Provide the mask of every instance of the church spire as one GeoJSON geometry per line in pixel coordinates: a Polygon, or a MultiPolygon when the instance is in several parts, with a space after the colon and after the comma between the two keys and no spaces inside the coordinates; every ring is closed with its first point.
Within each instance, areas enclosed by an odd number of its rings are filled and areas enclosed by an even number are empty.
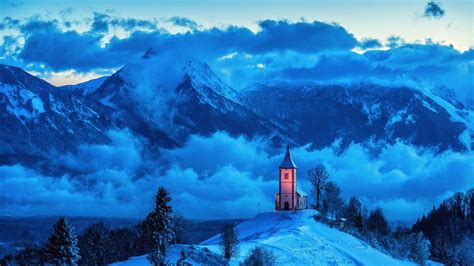
{"type": "Polygon", "coordinates": [[[282,162],[279,167],[280,168],[292,168],[296,169],[297,168],[295,164],[292,159],[290,151],[290,147],[288,143],[286,153],[284,158],[282,162]]]}

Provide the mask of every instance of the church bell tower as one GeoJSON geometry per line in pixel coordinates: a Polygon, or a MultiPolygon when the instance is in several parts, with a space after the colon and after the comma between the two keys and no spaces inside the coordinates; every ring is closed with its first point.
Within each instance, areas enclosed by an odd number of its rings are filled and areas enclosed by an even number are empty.
{"type": "Polygon", "coordinates": [[[298,209],[298,198],[296,184],[296,171],[297,167],[293,161],[291,155],[289,145],[287,145],[286,153],[282,162],[279,167],[279,192],[276,196],[276,210],[293,210],[298,209]]]}

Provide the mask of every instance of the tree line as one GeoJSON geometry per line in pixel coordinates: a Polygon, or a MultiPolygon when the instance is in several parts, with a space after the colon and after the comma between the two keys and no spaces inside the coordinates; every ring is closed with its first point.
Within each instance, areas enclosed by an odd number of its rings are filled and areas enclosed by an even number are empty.
{"type": "Polygon", "coordinates": [[[53,227],[52,233],[44,245],[39,245],[32,242],[26,243],[23,249],[15,256],[6,256],[0,260],[0,265],[43,265],[47,264],[60,265],[105,265],[113,262],[125,260],[132,256],[148,254],[147,258],[152,265],[163,265],[166,261],[166,252],[168,245],[179,241],[180,224],[181,218],[173,213],[169,203],[171,199],[168,193],[164,188],[160,186],[155,198],[154,208],[136,228],[109,229],[102,223],[97,223],[90,226],[78,238],[74,227],[70,225],[67,218],[63,217],[58,220],[53,227]]]}
{"type": "MultiPolygon", "coordinates": [[[[184,266],[191,265],[187,262],[189,257],[206,265],[226,265],[238,252],[238,235],[233,225],[225,225],[221,231],[221,244],[223,252],[223,257],[207,251],[206,256],[201,256],[182,250],[180,258],[175,262],[169,262],[166,253],[170,244],[178,244],[184,236],[185,219],[174,213],[170,204],[171,198],[167,190],[160,186],[155,198],[154,208],[136,228],[129,228],[109,229],[102,223],[95,223],[88,227],[82,235],[78,236],[66,217],[59,218],[53,227],[53,231],[44,245],[39,245],[29,240],[20,252],[15,256],[8,255],[0,260],[0,265],[91,265],[98,266],[125,260],[133,256],[147,254],[146,258],[151,265],[158,266],[171,265],[184,266]]],[[[241,265],[273,265],[274,258],[272,253],[260,247],[257,247],[251,251],[249,256],[241,265]]]]}
{"type": "MultiPolygon", "coordinates": [[[[474,254],[472,250],[474,246],[474,188],[465,193],[457,193],[419,219],[411,228],[405,227],[390,228],[382,209],[376,208],[369,212],[356,197],[351,197],[345,202],[341,195],[341,189],[332,181],[328,172],[324,166],[319,165],[307,172],[316,201],[313,207],[321,213],[315,219],[328,224],[343,217],[347,220],[343,230],[363,240],[371,246],[396,258],[412,260],[424,266],[429,258],[450,265],[474,265],[474,254]]],[[[0,260],[0,265],[42,265],[46,264],[61,265],[105,265],[113,262],[125,260],[132,256],[147,254],[148,261],[153,265],[188,265],[187,260],[190,255],[183,251],[177,262],[168,262],[166,252],[170,244],[179,243],[183,237],[184,220],[172,210],[170,205],[171,197],[164,188],[160,187],[155,197],[154,208],[136,228],[109,229],[102,223],[97,223],[90,226],[78,237],[74,229],[65,217],[58,219],[45,245],[37,245],[30,241],[24,247],[16,256],[6,256],[0,260]]],[[[237,255],[239,242],[235,226],[223,226],[221,234],[222,257],[211,253],[203,264],[214,265],[227,264],[229,260],[237,255]]],[[[275,257],[271,252],[262,247],[256,246],[241,265],[274,265],[275,257]]]]}
{"type": "Polygon", "coordinates": [[[351,234],[364,241],[371,246],[395,258],[402,259],[408,259],[416,262],[421,265],[425,265],[429,255],[429,243],[422,233],[412,232],[409,228],[399,227],[394,230],[390,227],[382,208],[377,207],[369,212],[363,205],[357,197],[351,197],[345,202],[341,195],[342,192],[339,186],[331,180],[329,173],[323,165],[318,165],[308,171],[308,178],[312,185],[312,192],[315,197],[315,203],[312,207],[319,211],[320,215],[314,218],[320,221],[328,224],[345,217],[344,226],[341,230],[351,234]]]}
{"type": "Polygon", "coordinates": [[[430,255],[431,259],[449,265],[474,265],[474,188],[465,193],[459,192],[454,195],[443,202],[437,207],[432,209],[427,215],[423,215],[413,226],[411,232],[421,232],[428,238],[431,244],[430,251],[430,255]]]}
{"type": "Polygon", "coordinates": [[[356,197],[352,197],[345,203],[341,196],[341,190],[335,183],[331,181],[329,173],[323,165],[319,165],[308,171],[308,177],[311,183],[316,202],[313,207],[322,213],[317,219],[327,223],[342,217],[346,218],[346,226],[343,230],[363,240],[371,246],[396,258],[412,260],[420,265],[425,265],[428,259],[450,265],[469,266],[474,264],[474,188],[465,193],[457,193],[442,203],[438,208],[434,207],[427,215],[423,215],[411,228],[400,226],[394,229],[390,228],[382,209],[378,207],[369,212],[356,197]]]}

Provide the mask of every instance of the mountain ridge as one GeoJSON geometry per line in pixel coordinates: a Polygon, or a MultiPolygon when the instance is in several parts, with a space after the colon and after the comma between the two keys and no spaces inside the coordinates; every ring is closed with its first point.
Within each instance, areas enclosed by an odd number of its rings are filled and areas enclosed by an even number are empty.
{"type": "Polygon", "coordinates": [[[217,131],[226,131],[233,136],[263,137],[275,146],[281,146],[289,142],[294,145],[312,144],[311,149],[321,149],[339,141],[342,150],[352,143],[391,143],[402,141],[442,152],[447,150],[466,151],[474,146],[471,126],[462,119],[470,112],[460,105],[456,107],[409,87],[392,88],[370,84],[349,86],[333,85],[316,85],[309,83],[278,82],[263,84],[255,83],[251,89],[238,92],[221,81],[207,64],[189,59],[166,58],[152,53],[128,64],[110,76],[67,87],[56,87],[13,66],[0,65],[0,111],[2,131],[0,135],[1,150],[0,156],[2,163],[33,162],[50,157],[57,153],[73,151],[79,144],[108,143],[107,130],[129,128],[133,133],[147,140],[149,150],[182,146],[190,136],[194,134],[208,136],[217,131]]]}

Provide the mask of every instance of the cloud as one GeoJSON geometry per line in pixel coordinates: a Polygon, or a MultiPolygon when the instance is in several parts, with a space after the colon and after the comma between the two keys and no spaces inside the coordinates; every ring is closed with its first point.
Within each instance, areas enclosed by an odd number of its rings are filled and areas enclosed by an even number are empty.
{"type": "Polygon", "coordinates": [[[327,50],[349,50],[356,46],[357,42],[353,35],[349,33],[342,27],[336,24],[329,24],[315,21],[311,23],[305,22],[300,22],[292,23],[282,20],[278,21],[272,20],[264,20],[259,23],[261,30],[255,36],[255,43],[250,47],[250,52],[268,52],[278,50],[293,50],[305,53],[315,52],[327,50]]]}
{"type": "Polygon", "coordinates": [[[91,27],[91,32],[102,33],[106,33],[113,29],[118,30],[116,29],[122,30],[127,32],[142,31],[154,31],[158,30],[157,22],[154,20],[141,19],[129,18],[123,18],[115,16],[106,13],[94,12],[91,27]]]}
{"type": "Polygon", "coordinates": [[[9,3],[10,6],[14,8],[16,8],[24,4],[24,2],[22,1],[10,0],[9,3]]]}
{"type": "Polygon", "coordinates": [[[357,45],[357,40],[340,25],[317,22],[291,22],[283,20],[265,20],[258,23],[259,31],[253,32],[248,28],[236,26],[229,26],[224,28],[196,29],[197,23],[187,18],[179,17],[174,17],[170,19],[175,25],[184,26],[194,30],[190,32],[172,34],[165,30],[157,27],[156,21],[127,18],[121,18],[108,14],[95,12],[90,23],[90,29],[86,31],[80,31],[70,27],[71,21],[50,20],[37,16],[28,18],[16,26],[21,33],[19,37],[24,40],[17,43],[18,51],[9,55],[22,61],[31,68],[40,63],[49,71],[63,71],[72,69],[78,71],[90,71],[94,69],[115,68],[120,67],[131,59],[141,56],[150,46],[154,47],[158,51],[172,52],[198,58],[204,61],[213,61],[220,57],[233,52],[239,52],[253,54],[293,51],[306,54],[327,51],[349,50],[357,45]]]}
{"type": "Polygon", "coordinates": [[[110,16],[108,15],[107,14],[94,12],[93,21],[91,26],[91,30],[95,32],[102,33],[107,32],[109,29],[109,22],[110,16]]]}
{"type": "MultiPolygon", "coordinates": [[[[473,66],[472,61],[472,49],[462,53],[448,45],[441,45],[428,41],[424,44],[411,44],[396,36],[392,36],[386,40],[384,48],[379,40],[369,38],[357,39],[340,25],[317,22],[291,22],[284,20],[265,20],[258,22],[259,29],[255,32],[245,27],[233,26],[208,28],[176,33],[171,33],[159,27],[156,21],[127,18],[121,18],[109,13],[94,13],[88,29],[80,31],[64,26],[64,21],[47,19],[38,16],[20,21],[4,18],[3,27],[18,28],[21,32],[20,36],[7,35],[3,37],[2,53],[4,51],[3,63],[24,67],[30,72],[45,73],[43,77],[48,78],[47,73],[74,71],[78,73],[104,72],[119,68],[142,55],[150,47],[167,57],[191,58],[208,63],[212,68],[226,83],[239,90],[256,82],[264,82],[271,79],[302,80],[325,82],[385,82],[396,81],[397,85],[430,87],[435,88],[445,87],[454,91],[464,105],[474,106],[474,100],[470,91],[473,66]],[[352,51],[355,47],[367,51],[361,55],[352,51]]],[[[194,27],[195,22],[183,17],[174,17],[168,20],[180,25],[194,27]]]]}
{"type": "Polygon", "coordinates": [[[275,188],[279,186],[276,180],[265,180],[260,176],[255,177],[249,172],[241,171],[232,166],[225,166],[219,168],[215,173],[204,178],[192,169],[183,169],[174,167],[167,172],[160,180],[170,191],[173,198],[173,203],[175,210],[186,216],[198,219],[235,218],[245,218],[254,216],[258,210],[271,210],[274,205],[272,194],[273,196],[275,192],[275,188]]]}
{"type": "Polygon", "coordinates": [[[199,25],[198,24],[198,23],[188,18],[184,17],[178,17],[174,16],[176,17],[172,17],[166,21],[172,22],[174,25],[186,28],[193,30],[197,29],[199,25]]]}
{"type": "Polygon", "coordinates": [[[163,151],[163,156],[166,160],[174,162],[179,162],[182,167],[191,168],[200,173],[204,173],[213,174],[220,168],[230,164],[240,170],[255,173],[258,175],[267,176],[268,171],[271,167],[271,160],[265,150],[266,144],[263,140],[256,139],[249,141],[243,136],[235,138],[230,137],[226,132],[216,132],[209,138],[198,136],[192,136],[188,141],[184,147],[177,149],[163,151]],[[226,151],[225,153],[219,151],[226,151]],[[199,156],[194,155],[199,154],[199,156]]]}
{"type": "MultiPolygon", "coordinates": [[[[298,167],[298,184],[307,192],[311,191],[306,174],[309,169],[319,164],[325,164],[332,178],[342,188],[344,197],[357,196],[370,208],[383,206],[387,215],[391,220],[407,220],[412,221],[448,196],[457,191],[465,190],[474,186],[474,181],[470,173],[474,170],[474,153],[464,154],[450,151],[439,154],[427,149],[419,149],[403,143],[397,143],[385,147],[379,155],[372,154],[368,149],[358,144],[351,144],[345,152],[339,154],[337,145],[319,150],[308,150],[306,146],[292,148],[293,157],[298,167]]],[[[225,193],[206,186],[207,182],[218,176],[222,178],[236,178],[245,188],[249,182],[258,187],[257,191],[249,189],[232,188],[241,192],[232,195],[237,203],[241,197],[257,198],[261,205],[263,211],[270,211],[273,207],[272,203],[278,176],[278,166],[282,159],[284,149],[271,149],[259,139],[249,140],[242,137],[233,138],[222,132],[209,137],[193,136],[185,146],[177,149],[164,151],[163,157],[193,174],[191,179],[202,180],[197,190],[189,189],[195,198],[202,197],[202,202],[207,202],[206,193],[196,192],[200,189],[214,193],[223,199],[222,201],[212,198],[217,209],[227,201],[225,193]],[[235,177],[231,174],[221,175],[224,168],[227,174],[238,169],[239,175],[235,177]],[[240,174],[246,175],[248,179],[245,183],[240,174]]],[[[170,188],[185,194],[189,187],[193,187],[195,183],[187,178],[187,182],[173,181],[177,188],[170,184],[170,188]]],[[[254,202],[235,213],[243,213],[247,216],[255,212],[255,200],[254,202]]],[[[196,213],[193,206],[179,206],[185,215],[196,213]]],[[[211,213],[218,213],[225,210],[215,210],[212,206],[205,209],[211,213]]]]}
{"type": "Polygon", "coordinates": [[[289,81],[296,80],[319,82],[327,84],[342,83],[350,85],[356,83],[374,83],[386,86],[405,86],[417,89],[426,90],[435,92],[441,88],[447,88],[455,94],[455,99],[471,109],[474,108],[474,96],[472,92],[472,75],[474,74],[473,51],[460,52],[450,46],[435,44],[402,44],[387,50],[369,50],[362,54],[351,52],[343,52],[328,54],[321,54],[313,58],[309,57],[307,61],[312,63],[295,67],[287,67],[285,63],[277,64],[267,63],[264,75],[259,73],[256,74],[265,77],[264,80],[280,79],[289,81]]]}
{"type": "MultiPolygon", "coordinates": [[[[134,206],[123,204],[119,200],[122,187],[127,187],[131,188],[127,191],[131,193],[134,186],[118,186],[116,180],[115,183],[102,180],[98,180],[95,185],[85,183],[83,184],[66,175],[58,177],[45,176],[19,165],[11,166],[0,166],[0,174],[3,178],[0,187],[0,192],[2,214],[11,215],[47,215],[58,214],[91,216],[89,215],[112,216],[122,213],[122,215],[137,215],[137,211],[133,209],[134,206]]],[[[104,170],[103,175],[107,174],[111,177],[120,178],[120,173],[111,171],[106,174],[104,170]]]]}
{"type": "Polygon", "coordinates": [[[110,131],[106,133],[107,137],[111,140],[110,144],[103,144],[81,145],[74,154],[69,153],[60,157],[57,163],[75,171],[86,173],[91,173],[96,172],[102,169],[106,169],[125,170],[131,173],[135,172],[142,163],[141,150],[142,152],[142,141],[131,134],[131,132],[127,130],[121,131],[110,131]]]}
{"type": "Polygon", "coordinates": [[[83,145],[73,154],[59,155],[54,167],[64,174],[59,176],[41,174],[36,171],[20,165],[0,166],[0,175],[2,179],[0,186],[0,213],[8,215],[68,215],[141,217],[151,208],[152,198],[158,186],[156,179],[151,176],[140,175],[140,169],[144,168],[147,161],[142,156],[142,141],[133,136],[128,130],[110,131],[107,134],[111,141],[110,145],[83,145]]]}
{"type": "Polygon", "coordinates": [[[380,41],[376,39],[370,38],[365,38],[361,40],[360,39],[358,46],[359,47],[363,49],[375,48],[379,48],[383,46],[382,45],[380,41]]]}
{"type": "Polygon", "coordinates": [[[423,16],[425,17],[438,18],[438,19],[445,15],[445,11],[441,8],[440,4],[433,1],[429,1],[425,7],[425,8],[423,16]]]}
{"type": "MultiPolygon", "coordinates": [[[[62,167],[66,174],[59,176],[43,175],[19,165],[0,166],[0,175],[3,179],[0,185],[0,215],[39,215],[56,214],[143,217],[152,207],[153,198],[158,186],[163,185],[171,192],[172,204],[175,210],[190,218],[209,219],[240,217],[250,217],[256,214],[260,204],[260,211],[272,211],[274,196],[278,188],[278,166],[282,159],[284,148],[278,149],[271,148],[259,139],[247,139],[243,137],[232,137],[221,131],[207,137],[193,135],[185,146],[171,150],[163,150],[159,159],[150,159],[143,147],[147,145],[126,131],[112,131],[107,134],[112,140],[109,145],[94,145],[82,146],[77,152],[60,156],[56,167],[62,167]]],[[[474,156],[472,152],[465,154],[448,151],[438,155],[430,150],[419,149],[402,143],[397,143],[386,147],[376,156],[359,144],[351,144],[342,155],[336,145],[319,150],[308,150],[309,145],[292,148],[293,157],[298,167],[298,185],[307,192],[311,192],[306,173],[312,167],[323,163],[327,168],[332,178],[342,189],[344,197],[358,196],[368,208],[382,206],[389,219],[414,221],[417,217],[455,192],[473,188],[474,156]]]]}

